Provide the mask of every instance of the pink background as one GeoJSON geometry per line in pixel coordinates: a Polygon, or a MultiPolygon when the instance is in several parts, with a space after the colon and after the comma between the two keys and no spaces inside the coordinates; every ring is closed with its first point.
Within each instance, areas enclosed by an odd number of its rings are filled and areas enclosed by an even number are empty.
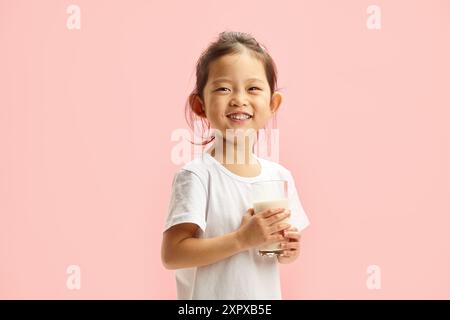
{"type": "Polygon", "coordinates": [[[278,117],[281,141],[280,162],[294,174],[303,205],[313,224],[304,233],[301,259],[293,265],[281,266],[284,299],[343,298],[377,299],[406,298],[450,298],[450,1],[399,1],[180,1],[36,1],[0,0],[0,298],[58,298],[62,299],[99,298],[175,299],[174,272],[165,270],[160,261],[161,232],[167,210],[173,173],[179,166],[171,162],[170,153],[175,144],[169,139],[173,130],[187,127],[184,118],[184,102],[194,83],[194,65],[200,53],[224,29],[250,32],[267,47],[277,63],[281,88],[285,98],[278,117]],[[72,3],[81,7],[81,30],[66,29],[67,7],[72,3]],[[373,3],[381,7],[381,30],[368,30],[366,8],[373,3]],[[68,290],[66,268],[73,264],[81,267],[81,290],[68,290]],[[369,290],[366,285],[368,265],[381,267],[381,290],[369,290]]]}

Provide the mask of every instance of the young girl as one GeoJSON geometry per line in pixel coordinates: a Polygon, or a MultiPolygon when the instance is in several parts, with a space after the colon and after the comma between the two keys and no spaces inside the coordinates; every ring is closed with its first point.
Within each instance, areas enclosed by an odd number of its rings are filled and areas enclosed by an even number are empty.
{"type": "Polygon", "coordinates": [[[176,269],[176,275],[178,299],[281,299],[278,263],[291,263],[299,257],[300,233],[309,223],[298,197],[293,178],[289,170],[274,162],[257,157],[253,151],[255,140],[248,135],[242,144],[228,138],[226,130],[243,129],[252,129],[256,131],[263,128],[280,107],[282,96],[276,89],[276,67],[270,55],[251,35],[237,32],[222,32],[217,40],[204,51],[197,64],[196,75],[196,87],[188,100],[188,109],[220,134],[209,139],[204,144],[213,142],[212,146],[177,172],[173,180],[171,198],[162,243],[162,262],[167,269],[176,269]],[[251,183],[265,180],[288,180],[290,210],[278,209],[265,210],[256,214],[252,208],[251,195],[251,183]],[[258,247],[281,241],[282,254],[276,257],[267,257],[258,255],[258,247]],[[227,160],[227,152],[234,154],[232,161],[227,160]],[[291,225],[284,222],[288,216],[291,225]]]}

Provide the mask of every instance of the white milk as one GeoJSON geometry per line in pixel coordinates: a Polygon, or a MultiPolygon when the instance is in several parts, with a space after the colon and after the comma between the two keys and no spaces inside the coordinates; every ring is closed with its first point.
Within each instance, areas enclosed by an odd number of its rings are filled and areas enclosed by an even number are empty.
{"type": "MultiPolygon", "coordinates": [[[[260,201],[253,204],[255,215],[265,210],[270,209],[282,208],[289,209],[288,198],[279,198],[281,199],[276,199],[268,201],[260,201]]],[[[276,242],[262,247],[259,250],[261,254],[271,254],[278,253],[282,250],[279,246],[280,242],[276,242]]],[[[289,217],[282,219],[283,223],[290,223],[289,217]]]]}

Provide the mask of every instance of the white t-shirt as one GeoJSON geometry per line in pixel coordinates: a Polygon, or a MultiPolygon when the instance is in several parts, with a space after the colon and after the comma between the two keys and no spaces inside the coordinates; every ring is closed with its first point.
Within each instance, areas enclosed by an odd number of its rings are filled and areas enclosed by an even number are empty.
{"type": "MultiPolygon", "coordinates": [[[[185,165],[175,174],[172,185],[172,192],[169,209],[164,231],[175,225],[182,223],[193,223],[199,226],[198,237],[203,238],[217,237],[237,230],[247,209],[252,208],[250,193],[251,182],[280,179],[288,180],[289,205],[291,212],[290,223],[302,231],[309,223],[298,196],[293,178],[289,170],[277,163],[255,156],[261,167],[261,174],[255,177],[241,177],[228,170],[209,153],[205,152],[185,165]]],[[[277,257],[259,256],[256,248],[237,254],[210,265],[176,270],[177,295],[178,299],[281,299],[281,293],[277,257]]]]}

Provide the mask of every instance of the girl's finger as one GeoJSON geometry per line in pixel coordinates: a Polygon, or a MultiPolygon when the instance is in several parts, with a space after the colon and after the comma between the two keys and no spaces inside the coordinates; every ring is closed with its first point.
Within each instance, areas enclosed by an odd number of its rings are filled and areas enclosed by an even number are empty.
{"type": "Polygon", "coordinates": [[[290,257],[292,254],[292,252],[288,250],[283,250],[283,253],[280,255],[283,257],[290,257]]]}
{"type": "Polygon", "coordinates": [[[286,238],[295,239],[300,239],[301,236],[299,232],[294,232],[288,231],[284,233],[284,235],[286,238]]]}
{"type": "Polygon", "coordinates": [[[300,247],[298,242],[292,242],[288,243],[283,243],[281,244],[281,248],[284,250],[299,250],[300,247]]]}

